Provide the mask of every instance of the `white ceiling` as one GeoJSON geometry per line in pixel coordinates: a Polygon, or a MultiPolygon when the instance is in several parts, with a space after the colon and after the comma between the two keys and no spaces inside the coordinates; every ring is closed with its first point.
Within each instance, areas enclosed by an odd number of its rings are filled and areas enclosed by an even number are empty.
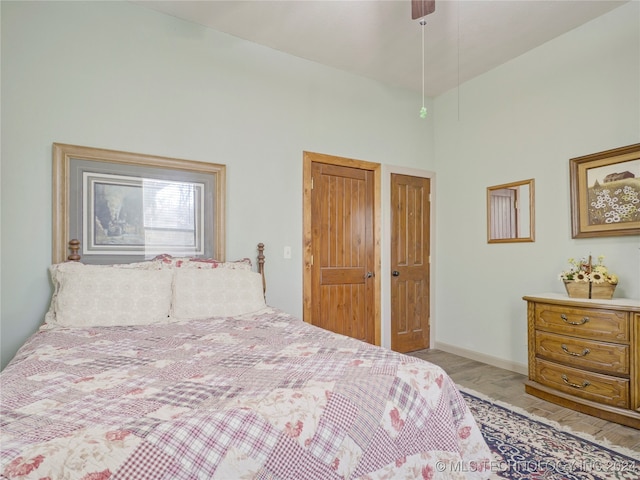
{"type": "MultiPolygon", "coordinates": [[[[411,0],[266,0],[166,1],[144,0],[133,3],[206,26],[277,50],[396,86],[422,92],[422,27],[419,20],[411,20],[411,0]]],[[[624,4],[626,0],[436,0],[436,11],[425,17],[425,95],[436,96],[521,54],[624,4]]]]}

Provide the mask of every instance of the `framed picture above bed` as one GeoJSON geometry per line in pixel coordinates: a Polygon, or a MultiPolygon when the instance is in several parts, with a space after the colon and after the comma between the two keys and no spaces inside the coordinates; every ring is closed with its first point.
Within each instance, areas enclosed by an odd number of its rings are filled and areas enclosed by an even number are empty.
{"type": "Polygon", "coordinates": [[[636,235],[640,234],[640,143],[570,159],[571,212],[572,216],[572,238],[611,236],[636,235]]]}
{"type": "Polygon", "coordinates": [[[73,145],[53,143],[53,263],[64,262],[69,255],[68,244],[71,239],[79,239],[82,262],[95,264],[129,263],[155,257],[159,254],[225,259],[225,165],[219,164],[73,145]]]}

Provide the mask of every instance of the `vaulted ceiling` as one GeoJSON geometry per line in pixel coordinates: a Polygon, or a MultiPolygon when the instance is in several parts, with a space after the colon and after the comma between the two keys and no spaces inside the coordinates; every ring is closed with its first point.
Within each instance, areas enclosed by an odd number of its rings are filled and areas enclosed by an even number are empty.
{"type": "Polygon", "coordinates": [[[132,2],[176,17],[200,24],[237,37],[306,59],[392,85],[422,92],[422,37],[424,33],[425,91],[426,96],[436,96],[620,6],[629,0],[436,0],[436,11],[425,17],[424,32],[420,20],[411,20],[411,0],[304,0],[160,1],[146,0],[132,2]]]}

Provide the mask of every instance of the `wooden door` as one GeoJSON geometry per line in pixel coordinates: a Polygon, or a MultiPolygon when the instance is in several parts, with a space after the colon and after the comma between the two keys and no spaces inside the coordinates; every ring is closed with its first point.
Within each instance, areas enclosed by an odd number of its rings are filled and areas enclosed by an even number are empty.
{"type": "Polygon", "coordinates": [[[391,178],[391,341],[391,349],[401,352],[409,352],[429,347],[430,341],[430,179],[392,173],[391,178]]]}
{"type": "Polygon", "coordinates": [[[308,159],[318,158],[324,161],[310,161],[309,207],[307,212],[310,235],[306,242],[308,257],[305,261],[309,275],[305,275],[305,303],[304,320],[314,325],[374,344],[379,344],[379,319],[377,265],[375,243],[375,171],[336,157],[329,157],[318,154],[308,154],[308,159]]]}

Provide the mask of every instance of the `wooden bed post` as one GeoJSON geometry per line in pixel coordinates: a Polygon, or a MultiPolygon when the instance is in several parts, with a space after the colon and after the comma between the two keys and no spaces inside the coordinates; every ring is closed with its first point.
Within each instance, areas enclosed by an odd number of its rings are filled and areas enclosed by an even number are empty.
{"type": "Polygon", "coordinates": [[[258,273],[260,273],[262,277],[263,291],[266,298],[266,282],[264,270],[265,257],[264,254],[264,243],[259,243],[257,247],[258,249],[258,255],[257,259],[258,265],[258,273]]]}
{"type": "Polygon", "coordinates": [[[80,241],[76,239],[73,239],[69,241],[69,249],[71,250],[71,254],[68,256],[67,260],[70,261],[80,261],[81,257],[78,252],[79,252],[80,245],[80,241]]]}

